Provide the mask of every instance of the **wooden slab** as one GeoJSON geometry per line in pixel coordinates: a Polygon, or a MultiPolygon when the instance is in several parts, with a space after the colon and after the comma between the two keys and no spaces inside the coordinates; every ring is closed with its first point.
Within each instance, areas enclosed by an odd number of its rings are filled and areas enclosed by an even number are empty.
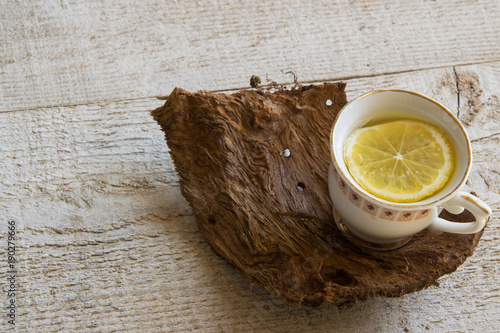
{"type": "MultiPolygon", "coordinates": [[[[455,270],[471,254],[482,234],[468,235],[445,234],[434,236],[425,231],[415,236],[409,244],[397,250],[383,253],[359,249],[344,238],[334,224],[326,179],[330,158],[328,143],[329,132],[337,113],[347,101],[343,83],[312,86],[272,93],[257,91],[241,91],[231,95],[213,94],[207,92],[191,93],[176,87],[163,107],[153,110],[152,115],[162,127],[180,180],[181,192],[191,205],[200,229],[215,251],[277,297],[291,305],[318,305],[326,301],[339,305],[351,301],[364,300],[378,295],[393,297],[420,290],[436,283],[438,278],[455,270]]],[[[471,215],[465,214],[451,218],[457,221],[470,221],[471,215]]]]}
{"type": "Polygon", "coordinates": [[[218,2],[187,0],[181,2],[150,0],[140,5],[134,0],[84,1],[72,0],[48,0],[42,1],[10,1],[0,7],[0,110],[19,110],[57,106],[67,106],[151,97],[169,93],[176,85],[191,90],[228,90],[247,86],[250,75],[270,76],[281,83],[290,79],[282,71],[295,70],[303,82],[343,79],[475,63],[498,61],[500,52],[500,6],[498,1],[474,1],[460,0],[403,2],[378,0],[368,1],[316,1],[312,4],[286,1],[246,1],[218,2]]]}

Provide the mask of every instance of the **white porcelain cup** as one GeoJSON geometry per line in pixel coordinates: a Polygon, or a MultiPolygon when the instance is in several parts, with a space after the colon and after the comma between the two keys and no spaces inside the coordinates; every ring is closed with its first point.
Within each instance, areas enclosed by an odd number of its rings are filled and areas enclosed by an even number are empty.
{"type": "Polygon", "coordinates": [[[436,101],[414,92],[399,90],[379,90],[364,95],[348,103],[339,113],[332,128],[330,139],[330,147],[332,158],[328,179],[330,195],[334,208],[334,215],[337,225],[347,237],[359,245],[377,250],[388,250],[398,248],[410,240],[413,235],[427,228],[431,233],[438,234],[445,232],[464,234],[477,233],[484,228],[491,214],[491,208],[478,198],[468,193],[460,191],[467,179],[472,162],[471,145],[465,130],[457,118],[448,110],[436,101]],[[435,125],[445,131],[455,150],[455,168],[447,184],[435,194],[420,201],[409,203],[397,203],[378,198],[361,187],[350,174],[344,161],[343,152],[344,143],[352,130],[373,117],[377,117],[384,112],[384,117],[422,120],[435,125]],[[474,215],[475,221],[466,223],[449,221],[438,217],[443,208],[454,214],[459,214],[465,208],[474,215]]]}

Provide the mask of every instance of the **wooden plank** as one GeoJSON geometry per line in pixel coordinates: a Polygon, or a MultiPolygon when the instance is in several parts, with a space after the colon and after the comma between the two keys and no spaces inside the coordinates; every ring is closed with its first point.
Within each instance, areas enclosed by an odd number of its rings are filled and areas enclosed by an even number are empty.
{"type": "MultiPolygon", "coordinates": [[[[436,99],[458,114],[466,124],[472,140],[476,163],[466,189],[476,191],[494,210],[494,215],[474,255],[454,273],[440,279],[442,285],[396,299],[376,299],[339,309],[328,304],[316,309],[287,307],[257,286],[253,286],[243,275],[213,253],[197,229],[188,204],[179,193],[176,173],[160,130],[148,112],[163,103],[153,98],[76,106],[45,108],[0,113],[0,222],[0,256],[5,257],[4,243],[8,218],[17,221],[20,240],[18,310],[16,326],[19,332],[158,332],[201,331],[205,332],[238,331],[321,331],[335,330],[346,332],[457,331],[489,331],[500,323],[500,308],[498,260],[500,252],[498,220],[500,216],[500,176],[498,169],[499,115],[500,62],[488,64],[444,68],[347,80],[347,91],[349,99],[374,89],[389,88],[411,89],[436,99]]],[[[0,331],[9,328],[2,318],[0,331]]],[[[0,280],[5,282],[6,274],[1,270],[0,280]]]]}
{"type": "Polygon", "coordinates": [[[500,209],[500,179],[499,166],[500,154],[498,150],[500,146],[500,94],[500,66],[496,63],[489,65],[484,65],[456,67],[455,72],[458,92],[457,103],[457,114],[462,123],[466,126],[472,145],[474,162],[469,180],[469,189],[487,194],[483,199],[494,209],[500,209]]]}
{"type": "Polygon", "coordinates": [[[177,85],[192,91],[230,89],[247,86],[251,75],[269,76],[280,83],[290,79],[282,71],[295,70],[303,82],[310,82],[403,72],[421,69],[500,60],[500,2],[492,0],[469,1],[463,0],[429,1],[315,1],[314,5],[301,1],[164,1],[150,0],[139,3],[133,0],[85,1],[68,0],[24,1],[2,0],[0,15],[0,111],[74,105],[166,95],[177,85]]]}

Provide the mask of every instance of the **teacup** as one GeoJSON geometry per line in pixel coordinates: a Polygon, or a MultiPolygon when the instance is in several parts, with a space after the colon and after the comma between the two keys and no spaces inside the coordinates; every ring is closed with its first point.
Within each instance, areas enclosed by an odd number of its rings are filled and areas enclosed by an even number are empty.
{"type": "Polygon", "coordinates": [[[328,179],[330,195],[334,208],[334,216],[337,226],[346,236],[359,245],[376,250],[386,250],[395,249],[407,243],[413,235],[427,228],[431,232],[435,234],[446,232],[461,234],[470,234],[479,232],[484,228],[492,212],[490,207],[477,197],[461,190],[467,179],[472,163],[471,145],[464,127],[454,115],[442,105],[435,101],[418,93],[402,90],[378,90],[364,95],[348,103],[338,114],[330,134],[330,148],[332,157],[328,179]],[[442,129],[446,134],[455,150],[455,168],[446,185],[436,193],[419,201],[408,203],[392,202],[373,195],[360,186],[351,175],[344,160],[344,144],[352,130],[368,120],[379,116],[381,112],[391,112],[395,114],[385,114],[384,117],[410,118],[430,123],[442,129]],[[443,208],[454,214],[460,214],[465,208],[474,215],[475,221],[466,223],[449,221],[438,217],[443,208]]]}

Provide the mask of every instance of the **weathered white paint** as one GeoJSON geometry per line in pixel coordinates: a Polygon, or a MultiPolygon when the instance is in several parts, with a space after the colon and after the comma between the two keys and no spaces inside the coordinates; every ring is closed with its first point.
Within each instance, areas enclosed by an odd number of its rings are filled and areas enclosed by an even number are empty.
{"type": "MultiPolygon", "coordinates": [[[[500,25],[498,1],[396,2],[369,1],[315,2],[255,2],[189,1],[183,2],[63,1],[0,1],[0,216],[1,308],[6,300],[5,239],[8,218],[17,220],[20,241],[17,332],[166,332],[191,331],[214,332],[252,331],[263,332],[405,332],[473,332],[495,332],[500,325],[500,225],[500,173],[498,148],[500,141],[500,25]],[[295,309],[282,304],[214,254],[197,229],[188,203],[180,195],[178,179],[161,131],[148,112],[164,103],[150,96],[168,93],[174,85],[193,90],[235,89],[247,85],[251,74],[269,75],[280,83],[292,78],[281,73],[281,69],[294,69],[302,81],[318,82],[346,77],[348,99],[374,89],[387,88],[411,89],[437,99],[462,119],[472,140],[475,163],[466,190],[473,190],[491,206],[495,213],[474,254],[456,272],[440,279],[441,285],[396,299],[376,299],[339,309],[327,304],[315,309],[295,309]]],[[[0,316],[0,331],[13,332],[4,315],[0,316]]]]}
{"type": "Polygon", "coordinates": [[[193,0],[179,1],[92,0],[88,1],[68,0],[22,1],[2,0],[0,14],[0,93],[0,110],[10,110],[79,104],[147,97],[169,93],[176,85],[191,90],[219,90],[247,86],[251,74],[268,75],[280,82],[290,79],[281,72],[294,69],[303,81],[333,80],[463,64],[500,60],[500,2],[492,0],[400,1],[371,0],[355,1],[344,0],[338,1],[324,0],[311,2],[303,0],[285,1],[234,1],[222,0],[200,1],[193,0]]]}

